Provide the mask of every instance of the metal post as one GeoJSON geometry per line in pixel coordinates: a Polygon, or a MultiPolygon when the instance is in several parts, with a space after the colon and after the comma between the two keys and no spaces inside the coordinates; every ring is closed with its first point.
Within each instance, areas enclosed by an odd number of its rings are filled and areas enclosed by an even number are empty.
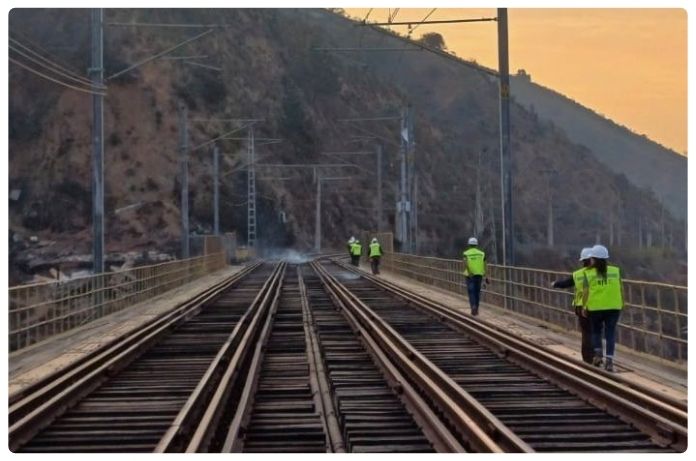
{"type": "Polygon", "coordinates": [[[188,144],[187,121],[187,107],[183,101],[179,101],[179,123],[180,145],[180,170],[181,192],[181,258],[185,259],[189,258],[189,214],[188,191],[188,144]]]}
{"type": "Polygon", "coordinates": [[[399,240],[403,251],[408,248],[408,232],[407,221],[408,191],[406,182],[407,180],[407,163],[406,165],[408,146],[408,109],[402,111],[400,138],[401,138],[400,159],[401,163],[400,168],[400,188],[399,186],[400,197],[397,203],[397,240],[399,240]]]}
{"type": "Polygon", "coordinates": [[[321,177],[315,167],[314,171],[314,175],[317,187],[316,190],[316,197],[315,220],[315,235],[314,248],[318,253],[321,249],[321,177]]]}
{"type": "Polygon", "coordinates": [[[255,247],[256,235],[256,194],[255,171],[255,143],[253,126],[249,127],[248,142],[248,213],[248,223],[247,227],[248,235],[247,241],[248,247],[252,248],[255,247]]]}
{"type": "Polygon", "coordinates": [[[382,190],[382,145],[377,143],[377,149],[376,153],[377,157],[377,227],[378,231],[382,231],[383,227],[383,213],[382,190]]]}
{"type": "Polygon", "coordinates": [[[408,233],[408,248],[411,253],[415,253],[416,240],[415,213],[416,202],[415,181],[416,174],[415,163],[415,148],[414,121],[413,112],[409,103],[407,115],[408,142],[407,159],[407,185],[408,201],[409,205],[407,209],[407,216],[409,228],[408,233]]]}
{"type": "Polygon", "coordinates": [[[498,46],[500,102],[500,140],[501,174],[502,215],[503,241],[503,265],[515,265],[513,235],[512,190],[511,155],[510,150],[510,120],[509,101],[510,91],[508,57],[508,35],[507,8],[498,8],[498,46]]]}
{"type": "Polygon", "coordinates": [[[413,242],[413,253],[417,255],[419,251],[418,232],[418,202],[419,198],[418,189],[418,176],[414,176],[414,185],[413,208],[412,220],[413,224],[413,236],[412,234],[413,242]]]}
{"type": "Polygon", "coordinates": [[[92,145],[93,149],[92,160],[92,203],[93,237],[93,274],[99,274],[104,272],[104,231],[103,227],[104,211],[103,141],[103,97],[98,89],[103,87],[104,70],[103,65],[103,9],[94,7],[91,11],[91,66],[90,70],[91,80],[96,91],[92,98],[92,113],[93,117],[92,136],[92,145]]]}
{"type": "Polygon", "coordinates": [[[213,175],[214,185],[213,183],[214,191],[213,197],[214,217],[214,234],[218,236],[220,232],[219,229],[219,149],[217,145],[218,144],[214,144],[213,151],[213,175]]]}

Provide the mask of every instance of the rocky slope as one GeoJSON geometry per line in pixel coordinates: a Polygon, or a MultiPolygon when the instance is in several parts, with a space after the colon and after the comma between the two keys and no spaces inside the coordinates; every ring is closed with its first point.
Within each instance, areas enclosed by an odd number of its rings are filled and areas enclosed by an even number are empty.
{"type": "MultiPolygon", "coordinates": [[[[410,103],[415,114],[416,160],[420,190],[420,248],[423,253],[454,257],[472,231],[477,170],[482,191],[486,229],[481,237],[485,246],[493,251],[500,230],[497,83],[478,71],[427,52],[346,54],[316,52],[316,47],[395,45],[400,39],[370,30],[358,31],[348,19],[322,10],[106,10],[107,22],[222,23],[231,25],[179,50],[176,55],[207,55],[200,62],[223,71],[160,59],[110,82],[105,104],[106,242],[108,252],[156,250],[175,253],[179,238],[177,102],[184,101],[189,109],[191,145],[200,144],[234,128],[226,122],[198,122],[193,119],[261,118],[255,136],[283,138],[283,143],[258,147],[260,163],[336,162],[321,152],[375,148],[372,142],[355,143],[350,136],[367,132],[382,137],[385,153],[383,205],[389,226],[393,225],[396,181],[398,177],[398,126],[392,122],[363,124],[351,129],[337,119],[355,116],[397,114],[410,103]]],[[[573,143],[563,131],[516,103],[512,108],[516,233],[521,262],[543,266],[564,265],[580,245],[600,239],[627,248],[659,243],[660,258],[672,260],[682,254],[685,225],[663,209],[653,195],[607,169],[585,147],[573,143]],[[553,204],[555,249],[540,251],[546,241],[549,198],[553,204]]],[[[11,268],[20,265],[34,249],[27,236],[56,242],[43,251],[59,254],[90,253],[90,97],[57,87],[10,66],[10,191],[20,191],[10,202],[11,268]]],[[[310,248],[314,229],[314,187],[310,172],[267,169],[259,177],[259,240],[263,246],[310,248]]],[[[356,159],[364,169],[337,169],[327,174],[355,176],[353,180],[327,185],[323,199],[324,246],[340,245],[351,232],[376,227],[374,165],[370,157],[356,159]]],[[[65,48],[55,54],[77,70],[88,67],[88,10],[17,10],[10,13],[10,33],[32,30],[31,41],[65,48]]],[[[107,27],[105,34],[106,76],[200,32],[183,29],[107,27]]],[[[245,163],[246,148],[242,141],[229,140],[219,143],[222,150],[221,223],[223,230],[246,235],[246,177],[239,167],[245,163]]],[[[208,147],[191,152],[190,179],[192,230],[208,232],[212,225],[211,153],[208,147]]]]}

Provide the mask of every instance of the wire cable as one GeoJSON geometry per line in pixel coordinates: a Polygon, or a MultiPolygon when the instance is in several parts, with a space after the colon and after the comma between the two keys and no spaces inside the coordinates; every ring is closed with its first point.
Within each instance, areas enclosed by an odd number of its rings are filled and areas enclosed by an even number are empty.
{"type": "Polygon", "coordinates": [[[53,66],[48,65],[24,53],[10,44],[8,47],[16,53],[24,57],[30,61],[42,67],[42,68],[78,83],[82,85],[86,85],[93,89],[106,90],[105,86],[96,85],[88,80],[84,81],[62,71],[57,69],[53,66]]]}
{"type": "Polygon", "coordinates": [[[423,19],[410,30],[410,34],[411,33],[414,31],[428,19],[437,9],[438,8],[433,8],[423,19]]]}
{"type": "Polygon", "coordinates": [[[42,73],[14,59],[9,56],[9,61],[43,78],[58,84],[65,87],[78,91],[95,95],[105,96],[106,93],[94,91],[74,86],[70,84],[60,81],[42,73]]]}
{"type": "MultiPolygon", "coordinates": [[[[57,62],[57,59],[54,54],[48,51],[40,46],[24,34],[14,31],[12,34],[18,37],[22,38],[25,43],[40,51],[44,54],[53,57],[57,62]]],[[[68,64],[56,62],[56,65],[63,68],[67,72],[79,77],[80,75],[78,70],[68,64]]],[[[16,39],[9,38],[17,43],[19,43],[16,39]]],[[[37,51],[31,50],[35,52],[37,51]]]]}
{"type": "MultiPolygon", "coordinates": [[[[61,71],[70,76],[70,78],[76,81],[80,81],[92,86],[92,83],[89,79],[78,74],[65,67],[58,63],[47,58],[28,47],[17,40],[10,37],[9,41],[22,48],[42,61],[43,61],[49,65],[61,70],[61,71]]],[[[15,48],[11,45],[7,45],[20,54],[24,54],[15,48]]]]}

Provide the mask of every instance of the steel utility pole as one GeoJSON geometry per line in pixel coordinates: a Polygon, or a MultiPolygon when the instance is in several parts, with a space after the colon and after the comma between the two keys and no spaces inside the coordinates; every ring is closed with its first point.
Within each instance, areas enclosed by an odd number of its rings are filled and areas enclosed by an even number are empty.
{"type": "Polygon", "coordinates": [[[213,147],[213,189],[214,187],[213,196],[214,220],[214,235],[219,235],[220,231],[219,230],[219,149],[216,143],[213,147]]]}
{"type": "Polygon", "coordinates": [[[247,245],[251,248],[255,247],[257,218],[256,213],[256,198],[255,165],[255,144],[253,126],[250,126],[248,134],[248,201],[247,206],[248,210],[247,241],[247,245]]]}
{"type": "Polygon", "coordinates": [[[314,170],[314,176],[316,183],[316,195],[315,218],[315,227],[314,248],[317,253],[321,250],[321,178],[316,168],[314,170]]]}
{"type": "Polygon", "coordinates": [[[510,112],[509,107],[510,87],[509,76],[507,8],[499,8],[497,25],[498,29],[499,86],[500,90],[500,139],[501,175],[502,223],[504,244],[503,249],[503,265],[511,266],[515,264],[513,237],[514,233],[512,203],[512,175],[510,145],[510,112]]]}
{"type": "Polygon", "coordinates": [[[402,110],[400,138],[401,139],[400,156],[400,185],[399,189],[400,195],[397,205],[397,222],[396,226],[397,234],[397,238],[401,243],[402,251],[409,248],[408,227],[408,212],[410,208],[410,204],[408,199],[407,172],[407,158],[409,147],[409,135],[408,124],[409,110],[406,108],[402,110]]]}
{"type": "Polygon", "coordinates": [[[382,145],[379,143],[377,143],[376,151],[377,159],[377,230],[382,232],[383,226],[383,213],[382,190],[382,145]]]}
{"type": "Polygon", "coordinates": [[[409,252],[416,253],[416,223],[415,219],[417,195],[416,190],[415,148],[414,123],[413,112],[409,104],[407,121],[408,137],[407,164],[407,183],[409,207],[408,212],[408,222],[410,226],[408,236],[408,244],[409,252]]]}
{"type": "Polygon", "coordinates": [[[183,101],[179,101],[179,123],[180,145],[180,170],[181,192],[181,258],[185,259],[189,258],[189,214],[188,191],[188,144],[187,121],[187,107],[183,101]]]}
{"type": "MultiPolygon", "coordinates": [[[[92,196],[93,252],[93,274],[99,274],[104,272],[104,211],[103,136],[103,97],[99,91],[95,91],[92,97],[92,196]]],[[[103,88],[104,73],[103,62],[103,9],[94,7],[91,11],[91,59],[90,76],[95,90],[103,88]]]]}

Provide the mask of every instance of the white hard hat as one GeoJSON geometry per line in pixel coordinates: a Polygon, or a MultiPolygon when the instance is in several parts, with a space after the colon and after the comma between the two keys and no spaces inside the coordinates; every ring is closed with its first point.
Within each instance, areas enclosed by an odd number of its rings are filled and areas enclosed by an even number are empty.
{"type": "Polygon", "coordinates": [[[579,261],[583,261],[590,258],[592,255],[592,248],[590,247],[586,247],[581,250],[579,261]]]}
{"type": "Polygon", "coordinates": [[[475,237],[471,237],[470,239],[469,237],[468,244],[471,245],[478,245],[478,241],[475,237]]]}
{"type": "Polygon", "coordinates": [[[349,240],[349,243],[354,243],[356,240],[354,236],[351,236],[349,240]]]}
{"type": "Polygon", "coordinates": [[[592,257],[600,259],[607,259],[609,258],[609,254],[608,250],[605,246],[601,245],[595,245],[591,250],[591,257],[592,257]]]}
{"type": "Polygon", "coordinates": [[[373,238],[371,242],[373,243],[377,243],[378,242],[377,238],[373,238]]]}

